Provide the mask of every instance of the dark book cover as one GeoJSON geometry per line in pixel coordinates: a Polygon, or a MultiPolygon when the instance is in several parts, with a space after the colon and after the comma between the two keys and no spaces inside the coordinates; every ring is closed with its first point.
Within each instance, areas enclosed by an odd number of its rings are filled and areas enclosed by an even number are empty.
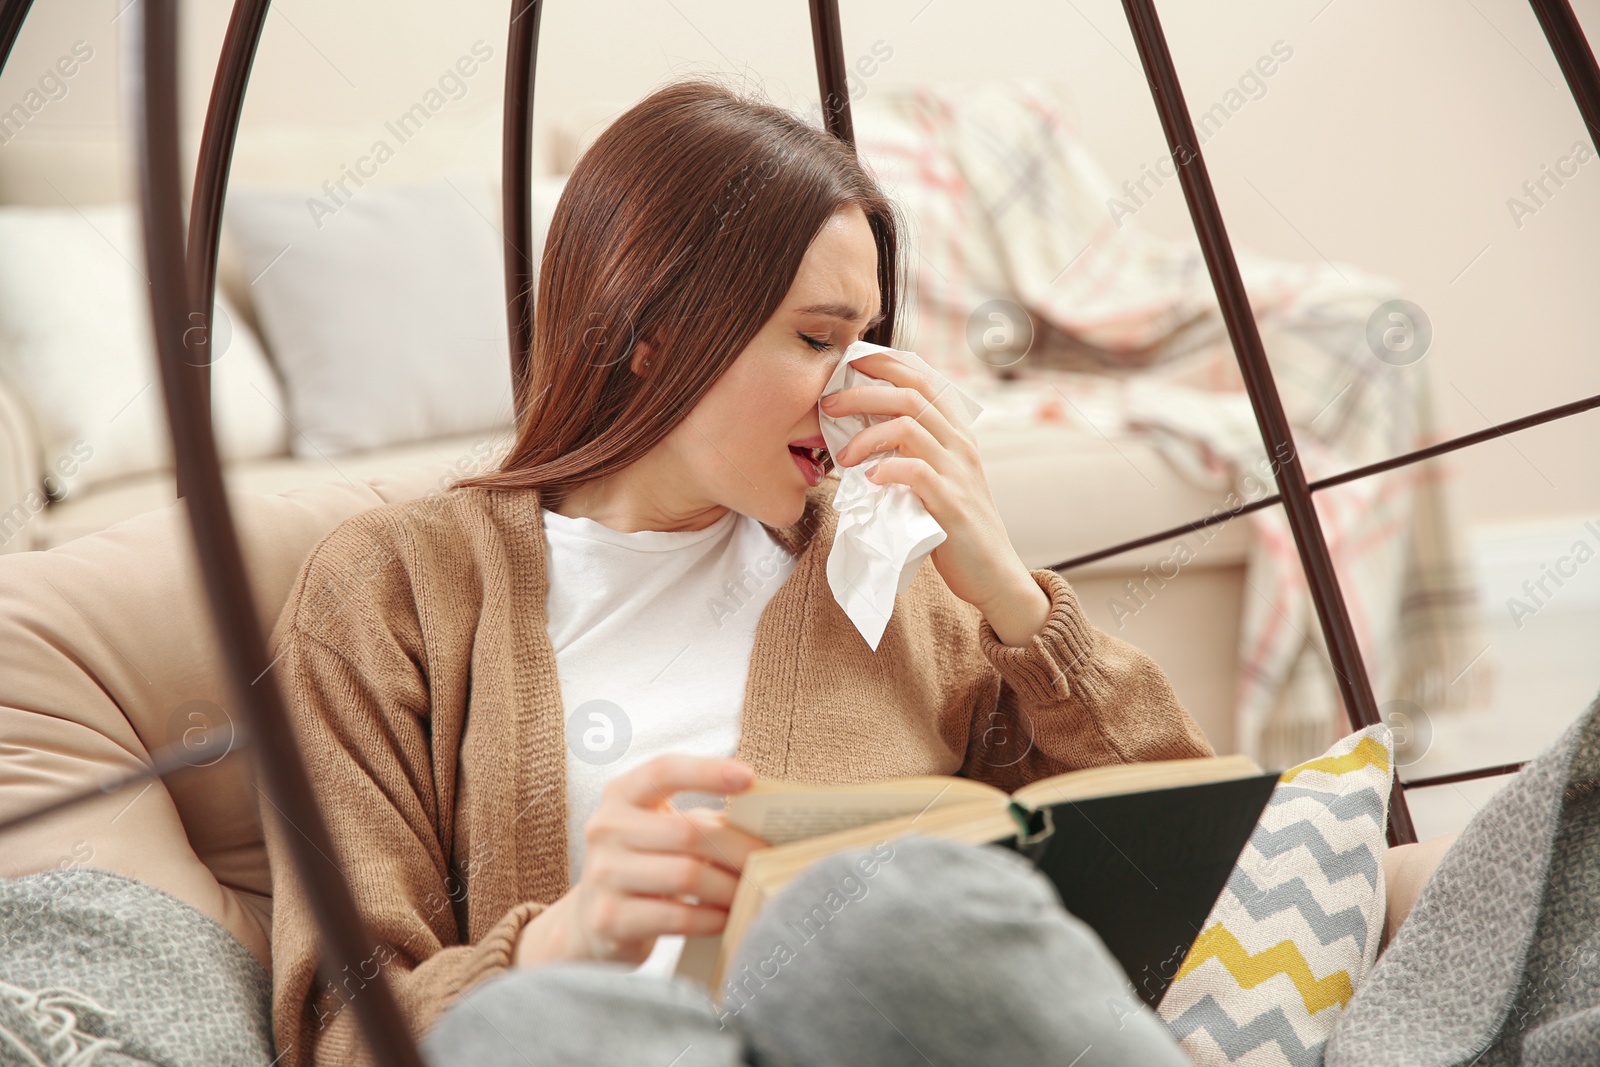
{"type": "Polygon", "coordinates": [[[1259,776],[1053,804],[1027,814],[1029,838],[1007,837],[998,843],[1029,856],[1054,885],[1066,909],[1094,929],[1125,971],[1138,995],[1153,1008],[1159,1003],[1229,878],[1279,779],[1276,772],[1259,776]]]}

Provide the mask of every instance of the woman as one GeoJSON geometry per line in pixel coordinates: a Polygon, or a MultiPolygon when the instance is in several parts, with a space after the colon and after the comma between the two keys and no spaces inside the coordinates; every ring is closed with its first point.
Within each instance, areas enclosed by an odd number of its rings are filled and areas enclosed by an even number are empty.
{"type": "Polygon", "coordinates": [[[283,848],[289,828],[265,811],[273,873],[276,1039],[286,1067],[359,1059],[353,1001],[381,970],[419,1036],[478,984],[513,971],[565,975],[555,964],[601,960],[665,987],[682,936],[720,932],[744,856],[763,843],[725,824],[707,798],[746,789],[754,774],[825,782],[960,773],[1010,790],[1030,780],[1089,765],[1213,754],[1152,660],[1088,623],[1068,583],[1050,570],[1029,571],[1011,547],[985,481],[974,442],[939,383],[881,352],[856,364],[897,387],[843,391],[823,411],[901,416],[866,429],[828,467],[896,448],[868,477],[911,487],[948,535],[899,599],[875,653],[836,604],[825,578],[837,476],[801,453],[821,444],[818,399],[843,350],[857,338],[892,346],[902,285],[894,210],[848,146],[784,110],[690,80],[656,91],[613,122],[576,164],[550,223],[539,276],[531,365],[516,442],[499,469],[432,496],[356,514],[323,539],[308,556],[273,635],[283,686],[345,874],[379,947],[358,972],[319,977],[317,934],[283,848]]]}

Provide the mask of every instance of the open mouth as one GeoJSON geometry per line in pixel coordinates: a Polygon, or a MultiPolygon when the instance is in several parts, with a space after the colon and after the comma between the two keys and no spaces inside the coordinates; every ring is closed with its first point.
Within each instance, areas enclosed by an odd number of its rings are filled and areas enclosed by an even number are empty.
{"type": "Polygon", "coordinates": [[[831,470],[833,465],[831,456],[825,447],[805,447],[790,445],[789,450],[806,475],[809,484],[816,485],[831,470]]]}

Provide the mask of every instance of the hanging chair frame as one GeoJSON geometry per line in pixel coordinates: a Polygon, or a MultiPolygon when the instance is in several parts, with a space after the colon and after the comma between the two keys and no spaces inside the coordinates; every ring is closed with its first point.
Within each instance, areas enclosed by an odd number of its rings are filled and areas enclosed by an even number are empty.
{"type": "MultiPolygon", "coordinates": [[[[300,833],[286,835],[296,872],[305,884],[331,971],[369,959],[373,943],[342,874],[327,858],[334,851],[275,682],[225,491],[211,418],[209,341],[223,209],[246,91],[270,0],[235,0],[204,121],[187,227],[182,213],[178,133],[176,0],[133,0],[128,38],[140,208],[155,346],[173,449],[178,494],[188,501],[187,512],[232,691],[246,723],[239,740],[253,752],[268,796],[300,833]]],[[[1050,568],[1063,572],[1277,505],[1285,509],[1351,727],[1356,730],[1382,721],[1313,499],[1316,492],[1411,465],[1600,407],[1600,394],[1580,399],[1314,482],[1307,482],[1153,0],[1122,1],[1181,183],[1263,442],[1275,462],[1276,495],[1069,559],[1050,568]]],[[[528,390],[535,270],[531,195],[533,103],[542,0],[511,0],[502,135],[503,250],[513,391],[520,423],[528,390]]],[[[1600,70],[1568,0],[1529,0],[1592,139],[1600,144],[1600,70]]],[[[837,0],[808,0],[824,126],[855,147],[837,0]]],[[[380,974],[353,1007],[376,1062],[417,1067],[423,1063],[388,983],[380,974]]],[[[105,794],[184,770],[188,748],[175,746],[155,753],[145,768],[0,822],[0,833],[105,794]]],[[[1395,844],[1417,841],[1404,791],[1516,772],[1522,762],[1404,781],[1396,774],[1390,806],[1389,840],[1395,844]]],[[[0,72],[5,66],[33,0],[0,0],[0,72]]]]}

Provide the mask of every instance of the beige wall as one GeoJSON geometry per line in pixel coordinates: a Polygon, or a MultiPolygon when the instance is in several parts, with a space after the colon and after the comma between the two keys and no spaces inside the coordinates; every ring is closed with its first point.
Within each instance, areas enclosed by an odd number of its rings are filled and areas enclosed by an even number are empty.
{"type": "MultiPolygon", "coordinates": [[[[1460,433],[1600,390],[1592,323],[1600,279],[1600,160],[1593,156],[1534,213],[1515,221],[1506,202],[1585,140],[1579,116],[1528,5],[1518,0],[1389,4],[1374,0],[1237,0],[1225,6],[1163,3],[1162,16],[1193,113],[1217,103],[1274,44],[1293,53],[1252,91],[1203,149],[1234,239],[1272,255],[1352,263],[1394,277],[1433,320],[1436,341],[1426,358],[1444,431],[1460,433]]],[[[239,180],[319,184],[353,161],[479,39],[492,53],[418,137],[383,167],[384,179],[404,179],[450,168],[496,170],[507,4],[283,0],[274,5],[253,80],[236,170],[239,180]]],[[[1121,6],[1113,0],[994,2],[978,6],[956,0],[844,0],[847,60],[883,41],[894,54],[862,88],[911,81],[1013,76],[1064,78],[1075,88],[1080,129],[1115,180],[1135,179],[1166,150],[1121,6]]],[[[675,74],[717,69],[747,75],[780,102],[803,108],[816,99],[805,3],[769,0],[576,0],[547,5],[539,70],[537,135],[546,154],[557,116],[604,115],[675,74]]],[[[0,85],[0,109],[11,107],[81,38],[95,53],[21,132],[0,148],[0,200],[37,203],[90,202],[125,194],[125,159],[110,153],[118,144],[118,0],[39,0],[0,85]]],[[[1472,450],[1456,462],[1462,501],[1471,519],[1487,522],[1600,512],[1600,412],[1472,450]]],[[[221,0],[194,0],[184,6],[188,127],[199,116],[228,13],[221,0]]],[[[1168,237],[1192,237],[1180,188],[1170,180],[1138,212],[1137,221],[1168,237]]],[[[1574,6],[1591,30],[1600,24],[1600,0],[1577,0],[1574,6]]]]}

